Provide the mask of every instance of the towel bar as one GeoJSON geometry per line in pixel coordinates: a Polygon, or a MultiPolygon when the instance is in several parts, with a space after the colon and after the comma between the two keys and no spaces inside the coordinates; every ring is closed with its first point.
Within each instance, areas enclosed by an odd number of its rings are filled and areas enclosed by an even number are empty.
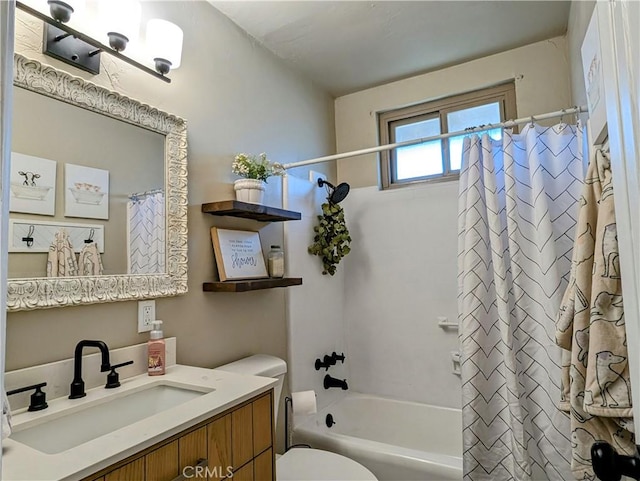
{"type": "Polygon", "coordinates": [[[438,325],[440,328],[447,329],[451,328],[452,329],[459,329],[459,324],[456,322],[450,322],[447,317],[438,317],[438,325]]]}

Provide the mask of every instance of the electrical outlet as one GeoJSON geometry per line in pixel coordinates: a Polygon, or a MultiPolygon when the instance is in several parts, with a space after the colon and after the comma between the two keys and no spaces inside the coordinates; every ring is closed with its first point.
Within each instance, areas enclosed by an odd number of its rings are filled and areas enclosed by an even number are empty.
{"type": "Polygon", "coordinates": [[[148,301],[138,301],[138,333],[146,332],[152,330],[152,322],[156,319],[155,314],[155,300],[148,301]]]}

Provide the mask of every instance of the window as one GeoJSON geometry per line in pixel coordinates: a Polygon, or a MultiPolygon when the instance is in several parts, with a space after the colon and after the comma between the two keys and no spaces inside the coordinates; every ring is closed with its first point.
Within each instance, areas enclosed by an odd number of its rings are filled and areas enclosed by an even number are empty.
{"type": "MultiPolygon", "coordinates": [[[[434,136],[481,125],[497,123],[516,118],[514,82],[498,86],[378,114],[381,145],[434,136]]],[[[382,187],[386,189],[419,181],[454,179],[458,177],[462,158],[462,146],[464,135],[399,148],[381,153],[381,165],[382,187]]],[[[491,137],[498,140],[502,138],[502,129],[497,128],[487,132],[491,137]]]]}

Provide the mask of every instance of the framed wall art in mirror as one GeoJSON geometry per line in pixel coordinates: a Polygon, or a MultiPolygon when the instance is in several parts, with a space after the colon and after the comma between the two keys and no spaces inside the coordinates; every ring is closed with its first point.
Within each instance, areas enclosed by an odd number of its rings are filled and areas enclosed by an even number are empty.
{"type": "Polygon", "coordinates": [[[14,120],[13,149],[23,154],[52,159],[58,163],[57,176],[58,199],[53,219],[32,214],[13,213],[11,218],[35,224],[35,233],[44,232],[38,225],[53,220],[82,225],[100,223],[106,233],[101,248],[105,275],[62,277],[43,277],[47,253],[30,253],[26,248],[16,253],[10,252],[7,309],[11,311],[152,298],[183,294],[187,291],[187,124],[185,120],[17,54],[14,58],[14,120]],[[132,242],[139,217],[132,208],[146,200],[153,201],[153,221],[162,239],[155,239],[152,263],[146,258],[145,244],[132,242]],[[67,190],[74,195],[72,201],[96,201],[98,195],[108,203],[109,215],[84,216],[80,214],[65,219],[64,198],[67,190]],[[74,164],[86,166],[86,172],[108,171],[108,186],[93,180],[75,179],[67,186],[74,164]],[[52,127],[36,131],[37,108],[56,119],[39,120],[42,126],[57,124],[59,118],[70,122],[64,137],[52,127]],[[103,141],[109,148],[98,146],[103,141]],[[24,124],[34,131],[24,129],[24,124]]]}

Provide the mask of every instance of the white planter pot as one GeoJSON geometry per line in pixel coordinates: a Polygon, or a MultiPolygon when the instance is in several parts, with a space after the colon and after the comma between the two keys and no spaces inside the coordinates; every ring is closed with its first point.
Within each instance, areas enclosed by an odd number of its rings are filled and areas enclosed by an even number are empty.
{"type": "Polygon", "coordinates": [[[239,179],[234,182],[234,187],[236,198],[239,201],[251,203],[262,204],[264,199],[264,192],[266,183],[263,181],[255,179],[239,179]]]}

